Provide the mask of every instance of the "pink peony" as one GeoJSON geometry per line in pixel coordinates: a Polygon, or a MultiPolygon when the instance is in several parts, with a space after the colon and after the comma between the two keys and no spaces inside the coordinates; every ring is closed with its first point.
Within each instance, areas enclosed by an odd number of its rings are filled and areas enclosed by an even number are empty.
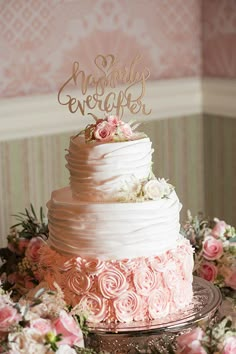
{"type": "Polygon", "coordinates": [[[236,268],[229,270],[229,273],[225,279],[225,284],[229,287],[230,287],[235,290],[236,290],[236,268]]]}
{"type": "Polygon", "coordinates": [[[224,345],[222,354],[235,354],[236,352],[236,336],[230,336],[232,337],[228,337],[224,342],[224,345]]]}
{"type": "Polygon", "coordinates": [[[198,272],[199,276],[208,281],[213,282],[216,278],[218,272],[217,268],[214,264],[209,262],[206,262],[202,264],[198,272]]]}
{"type": "MultiPolygon", "coordinates": [[[[115,307],[116,318],[121,322],[130,322],[134,320],[136,320],[136,316],[140,316],[140,314],[142,311],[142,301],[141,297],[134,292],[132,291],[127,291],[119,297],[114,301],[114,309],[115,307]]],[[[143,314],[144,318],[145,314],[143,314]]]]}
{"type": "Polygon", "coordinates": [[[120,125],[122,122],[120,118],[117,116],[111,115],[107,117],[107,122],[110,122],[108,123],[116,127],[120,125]]]}
{"type": "Polygon", "coordinates": [[[211,236],[209,236],[204,240],[203,247],[203,255],[205,259],[210,260],[214,260],[218,259],[222,256],[223,252],[223,244],[221,240],[218,240],[211,236]]]}
{"type": "Polygon", "coordinates": [[[101,297],[96,294],[92,293],[88,293],[82,297],[79,303],[78,307],[80,310],[80,312],[85,313],[83,314],[88,315],[88,318],[89,322],[98,323],[102,321],[103,321],[107,314],[107,302],[101,297]]]}
{"type": "Polygon", "coordinates": [[[197,354],[205,354],[207,353],[203,347],[202,347],[200,342],[203,338],[204,334],[203,330],[201,328],[197,327],[190,332],[179,336],[177,339],[177,343],[179,351],[177,352],[179,353],[188,354],[186,353],[197,354]]]}
{"type": "Polygon", "coordinates": [[[223,221],[218,220],[215,225],[211,232],[212,233],[210,234],[216,238],[222,237],[225,233],[226,232],[227,224],[223,221]]]}
{"type": "Polygon", "coordinates": [[[132,129],[129,124],[125,123],[127,124],[122,124],[120,127],[120,131],[121,131],[123,136],[128,139],[129,138],[133,135],[133,133],[132,129]]]}
{"type": "Polygon", "coordinates": [[[75,345],[79,347],[84,347],[83,335],[81,330],[79,326],[71,315],[68,314],[65,310],[61,310],[59,316],[59,318],[54,321],[54,324],[57,334],[62,334],[62,339],[59,344],[67,344],[72,346],[75,345]]]}
{"type": "Polygon", "coordinates": [[[36,263],[39,261],[40,254],[39,252],[40,248],[46,243],[42,240],[43,239],[39,237],[35,237],[31,239],[26,250],[26,256],[31,262],[36,263]]]}
{"type": "Polygon", "coordinates": [[[30,324],[30,328],[34,329],[35,330],[41,335],[45,335],[50,332],[53,332],[53,328],[54,329],[50,320],[48,319],[39,318],[31,320],[30,324]]]}
{"type": "Polygon", "coordinates": [[[108,141],[112,141],[113,137],[115,133],[116,128],[115,126],[110,124],[106,121],[103,121],[97,124],[95,129],[94,134],[95,139],[100,140],[98,141],[103,141],[107,142],[108,141]]]}
{"type": "Polygon", "coordinates": [[[98,279],[98,286],[103,296],[107,298],[114,298],[121,295],[123,293],[127,290],[128,286],[126,279],[124,275],[119,269],[114,266],[110,266],[110,267],[105,268],[101,274],[99,274],[98,279]]]}
{"type": "Polygon", "coordinates": [[[0,332],[7,332],[12,325],[17,325],[18,323],[21,319],[21,317],[15,308],[12,306],[3,302],[0,305],[0,332]]]}

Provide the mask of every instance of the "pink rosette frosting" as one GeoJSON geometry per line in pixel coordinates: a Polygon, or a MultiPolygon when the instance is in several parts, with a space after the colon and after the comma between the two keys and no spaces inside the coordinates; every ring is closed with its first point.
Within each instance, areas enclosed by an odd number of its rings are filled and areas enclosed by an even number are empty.
{"type": "Polygon", "coordinates": [[[67,275],[67,284],[70,290],[79,295],[81,295],[88,291],[89,290],[91,286],[91,282],[89,277],[85,274],[75,269],[71,270],[70,270],[67,275]]]}
{"type": "Polygon", "coordinates": [[[105,266],[105,262],[101,260],[94,258],[96,259],[90,259],[92,260],[87,259],[84,263],[84,267],[86,272],[90,275],[99,275],[97,274],[101,273],[105,266]]]}
{"type": "Polygon", "coordinates": [[[110,299],[119,296],[127,290],[128,286],[128,284],[124,275],[119,269],[114,266],[106,266],[106,267],[100,275],[99,273],[98,280],[98,286],[101,292],[104,297],[110,299]]]}
{"type": "MultiPolygon", "coordinates": [[[[141,297],[134,292],[132,291],[126,291],[126,292],[113,301],[115,302],[113,303],[117,320],[121,322],[130,322],[137,319],[135,318],[138,316],[140,321],[140,314],[142,314],[143,313],[142,308],[142,301],[141,297]]],[[[143,316],[144,318],[144,313],[143,316]]]]}
{"type": "Polygon", "coordinates": [[[213,263],[209,262],[204,262],[201,266],[199,270],[198,271],[199,276],[208,281],[212,282],[216,279],[218,271],[216,266],[213,263]]]}
{"type": "Polygon", "coordinates": [[[152,291],[148,299],[148,310],[150,319],[155,319],[160,318],[165,316],[169,313],[170,303],[169,298],[169,294],[168,290],[163,288],[164,289],[160,288],[152,291]]]}
{"type": "Polygon", "coordinates": [[[133,280],[137,293],[144,296],[148,296],[152,290],[156,288],[163,278],[159,277],[159,280],[156,273],[150,268],[144,265],[143,267],[140,267],[136,269],[135,268],[133,280]]]}
{"type": "Polygon", "coordinates": [[[182,281],[180,280],[175,290],[172,294],[172,296],[171,296],[173,301],[172,304],[174,303],[175,305],[174,307],[178,309],[182,309],[183,308],[191,302],[193,296],[193,292],[191,283],[188,282],[190,281],[182,281]],[[184,291],[184,295],[183,297],[183,293],[184,291]]]}
{"type": "Polygon", "coordinates": [[[216,239],[213,237],[212,236],[208,236],[205,240],[203,244],[203,255],[205,259],[210,260],[214,260],[218,259],[222,256],[223,252],[223,244],[221,240],[216,239]]]}
{"type": "Polygon", "coordinates": [[[97,323],[101,322],[106,318],[107,312],[107,304],[106,300],[94,293],[88,293],[81,298],[77,308],[81,311],[88,317],[88,321],[91,322],[97,323]]]}

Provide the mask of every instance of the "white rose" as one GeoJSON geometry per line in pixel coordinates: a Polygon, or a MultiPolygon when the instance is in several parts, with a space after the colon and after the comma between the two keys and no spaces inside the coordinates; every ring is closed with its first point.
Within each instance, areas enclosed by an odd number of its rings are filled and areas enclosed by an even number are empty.
{"type": "Polygon", "coordinates": [[[144,196],[148,198],[149,199],[156,200],[161,199],[164,195],[164,190],[161,183],[157,180],[148,180],[143,186],[143,190],[144,196]]]}
{"type": "Polygon", "coordinates": [[[160,177],[157,181],[161,184],[163,192],[163,196],[168,196],[170,193],[173,187],[163,178],[160,179],[160,177]]]}

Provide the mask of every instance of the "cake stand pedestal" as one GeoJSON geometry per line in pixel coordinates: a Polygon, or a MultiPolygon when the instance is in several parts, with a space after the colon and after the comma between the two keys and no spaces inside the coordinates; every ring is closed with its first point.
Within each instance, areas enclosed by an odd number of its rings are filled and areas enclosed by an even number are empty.
{"type": "Polygon", "coordinates": [[[144,321],[128,323],[110,324],[103,323],[94,325],[88,322],[90,332],[86,340],[86,347],[94,349],[98,353],[114,354],[155,353],[170,353],[169,346],[175,347],[176,337],[193,329],[201,321],[213,324],[217,319],[217,311],[221,304],[222,298],[219,289],[201,278],[194,277],[193,286],[193,290],[194,294],[192,303],[185,308],[174,315],[168,316],[159,320],[144,321]]]}

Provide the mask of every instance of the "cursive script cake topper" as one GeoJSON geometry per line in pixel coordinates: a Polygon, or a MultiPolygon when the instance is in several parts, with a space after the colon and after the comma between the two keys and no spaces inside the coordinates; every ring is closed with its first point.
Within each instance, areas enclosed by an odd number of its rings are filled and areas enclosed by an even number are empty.
{"type": "Polygon", "coordinates": [[[87,74],[80,68],[80,63],[76,61],[73,63],[71,76],[66,80],[59,90],[58,95],[58,102],[62,105],[67,106],[71,113],[79,112],[82,116],[90,114],[96,119],[94,110],[108,114],[115,114],[120,117],[122,117],[126,108],[132,114],[142,113],[144,115],[149,115],[152,109],[147,109],[143,102],[143,98],[145,94],[146,81],[150,75],[149,69],[145,67],[142,71],[138,71],[136,67],[142,58],[138,55],[134,58],[128,66],[121,65],[113,54],[104,55],[98,54],[95,59],[94,62],[98,75],[92,74],[87,74]],[[74,97],[75,93],[71,94],[67,93],[68,87],[72,84],[81,89],[80,97],[74,97]]]}

